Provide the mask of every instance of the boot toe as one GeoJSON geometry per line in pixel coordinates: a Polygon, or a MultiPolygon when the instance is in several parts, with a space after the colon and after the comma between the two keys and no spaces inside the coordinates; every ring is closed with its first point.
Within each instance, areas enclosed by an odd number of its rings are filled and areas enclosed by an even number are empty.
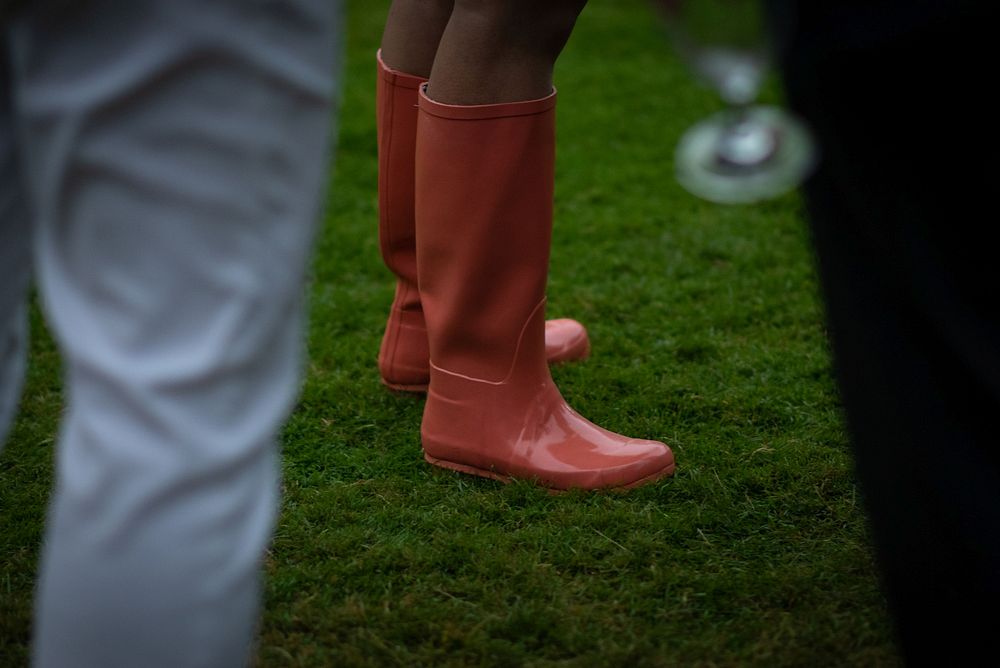
{"type": "Polygon", "coordinates": [[[547,320],[545,326],[545,345],[546,357],[549,363],[555,364],[586,359],[589,355],[590,351],[589,337],[586,328],[580,322],[567,318],[547,320]]]}
{"type": "Polygon", "coordinates": [[[670,448],[661,442],[639,439],[627,439],[612,453],[608,453],[607,459],[589,470],[581,470],[567,480],[566,488],[599,489],[628,489],[643,485],[673,474],[675,467],[674,457],[670,448]]]}

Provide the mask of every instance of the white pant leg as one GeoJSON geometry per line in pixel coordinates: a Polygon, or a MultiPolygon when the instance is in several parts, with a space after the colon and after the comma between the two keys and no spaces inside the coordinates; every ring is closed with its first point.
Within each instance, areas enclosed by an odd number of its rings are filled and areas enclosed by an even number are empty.
{"type": "Polygon", "coordinates": [[[276,512],[278,474],[274,438],[298,391],[302,332],[302,284],[324,173],[336,50],[337,3],[329,0],[111,0],[51,4],[14,27],[17,105],[38,221],[37,272],[44,305],[66,359],[68,407],[59,443],[56,488],[47,528],[37,599],[34,662],[39,666],[147,667],[234,666],[247,663],[258,610],[260,566],[276,512]]]}
{"type": "Polygon", "coordinates": [[[30,222],[25,205],[24,191],[18,161],[15,132],[11,110],[11,95],[6,41],[0,30],[0,448],[1,452],[16,410],[23,378],[27,347],[27,327],[25,301],[30,271],[30,222]]]}

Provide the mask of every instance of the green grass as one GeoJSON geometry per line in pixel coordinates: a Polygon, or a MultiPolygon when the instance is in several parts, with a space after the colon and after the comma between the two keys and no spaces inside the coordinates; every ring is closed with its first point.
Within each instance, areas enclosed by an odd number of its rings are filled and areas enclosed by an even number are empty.
{"type": "MultiPolygon", "coordinates": [[[[610,429],[669,441],[679,461],[675,479],[623,494],[548,494],[525,483],[501,484],[435,469],[422,462],[419,440],[422,401],[384,392],[374,364],[393,284],[377,248],[373,59],[387,3],[358,0],[352,3],[339,150],[311,282],[310,361],[304,391],[283,435],[285,485],[282,513],[269,556],[258,662],[264,666],[484,665],[488,666],[897,665],[840,418],[806,233],[796,196],[753,207],[725,208],[698,201],[681,190],[672,177],[672,149],[684,128],[720,106],[711,93],[695,85],[671,52],[652,13],[641,0],[592,0],[558,66],[560,139],[549,313],[584,320],[595,344],[592,360],[553,371],[559,387],[577,410],[610,429]]],[[[0,463],[0,665],[24,663],[30,632],[30,606],[60,404],[57,355],[36,313],[32,364],[19,418],[0,463]]]]}

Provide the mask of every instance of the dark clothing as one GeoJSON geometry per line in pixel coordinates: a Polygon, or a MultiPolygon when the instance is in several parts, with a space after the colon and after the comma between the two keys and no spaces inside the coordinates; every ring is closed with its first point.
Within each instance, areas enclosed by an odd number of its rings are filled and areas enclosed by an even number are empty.
{"type": "Polygon", "coordinates": [[[905,660],[912,665],[969,665],[978,650],[989,656],[1000,624],[1000,455],[995,425],[1000,415],[1000,264],[994,242],[998,220],[992,209],[997,174],[995,104],[985,101],[998,79],[994,71],[996,23],[987,18],[986,3],[911,0],[839,2],[773,0],[770,4],[789,103],[815,129],[822,152],[821,165],[806,191],[838,374],[857,466],[890,605],[905,660]]]}

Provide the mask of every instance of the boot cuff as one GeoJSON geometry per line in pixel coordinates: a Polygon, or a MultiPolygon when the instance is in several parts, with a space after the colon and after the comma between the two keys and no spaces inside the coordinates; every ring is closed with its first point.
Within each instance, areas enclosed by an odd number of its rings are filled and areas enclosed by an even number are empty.
{"type": "Polygon", "coordinates": [[[458,105],[446,104],[433,101],[426,94],[426,86],[421,86],[419,94],[419,107],[421,111],[441,118],[459,120],[480,120],[541,114],[555,108],[557,94],[554,87],[550,94],[542,98],[533,100],[494,104],[474,105],[458,105]]]}

